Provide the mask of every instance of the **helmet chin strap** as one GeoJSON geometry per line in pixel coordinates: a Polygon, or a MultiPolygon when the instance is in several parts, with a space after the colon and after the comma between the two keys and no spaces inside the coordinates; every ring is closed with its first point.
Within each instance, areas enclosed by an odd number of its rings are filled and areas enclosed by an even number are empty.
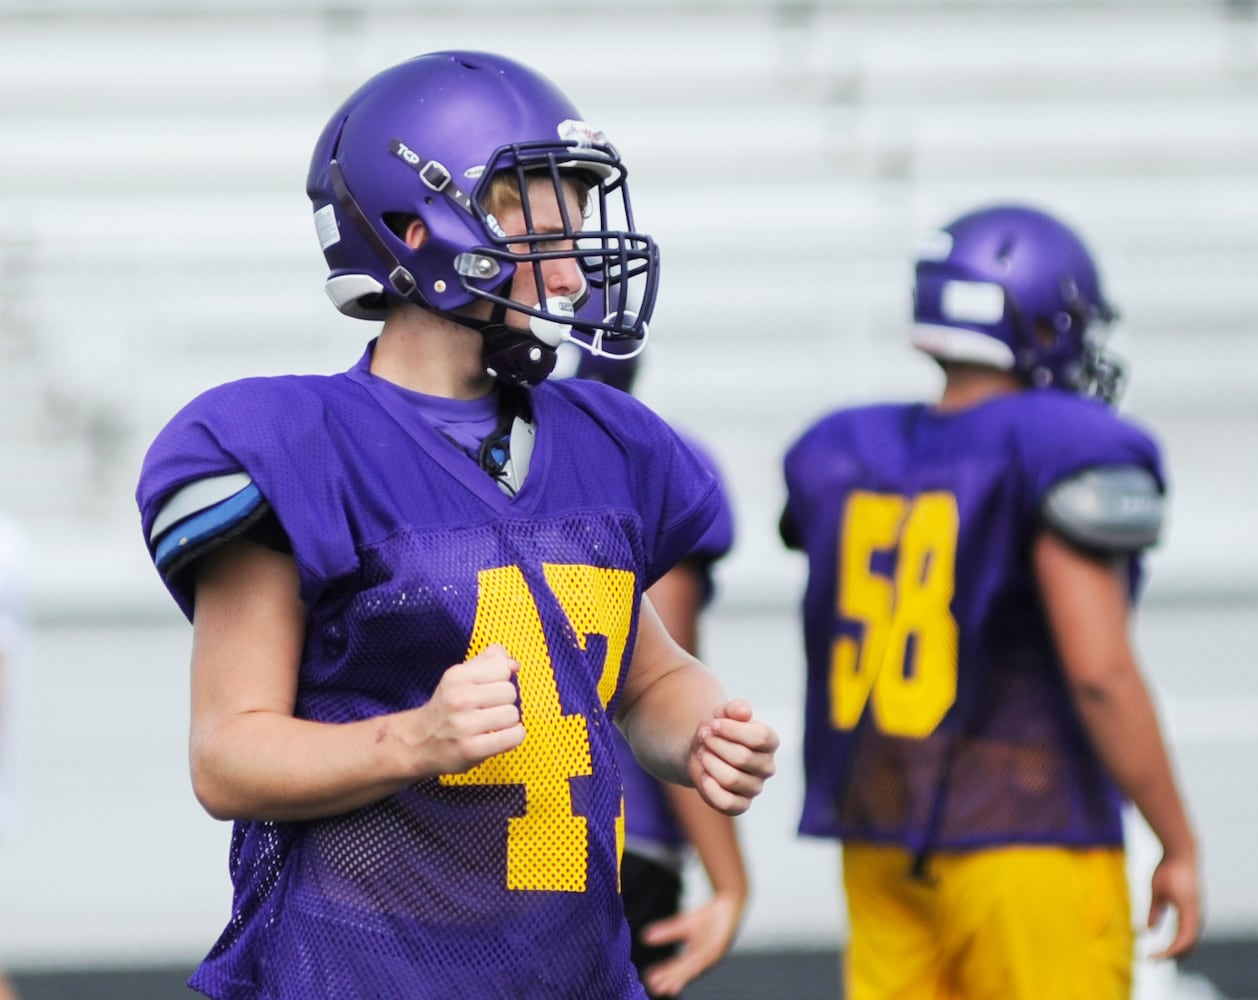
{"type": "Polygon", "coordinates": [[[536,386],[546,379],[553,369],[556,361],[556,348],[545,345],[527,332],[491,321],[480,328],[483,340],[482,362],[487,372],[497,380],[513,385],[536,386]]]}
{"type": "MultiPolygon", "coordinates": [[[[483,337],[482,362],[487,372],[495,379],[513,385],[536,386],[546,379],[554,368],[557,358],[557,347],[570,336],[571,325],[540,317],[531,317],[528,331],[505,324],[506,305],[495,303],[490,319],[477,327],[483,337]]],[[[574,313],[571,300],[564,297],[553,297],[546,301],[546,311],[552,315],[570,316],[574,313]]]]}

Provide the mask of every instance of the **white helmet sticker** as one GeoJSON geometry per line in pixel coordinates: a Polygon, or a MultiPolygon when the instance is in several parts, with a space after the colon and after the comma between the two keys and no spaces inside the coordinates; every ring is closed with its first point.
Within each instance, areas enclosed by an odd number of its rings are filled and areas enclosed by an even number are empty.
{"type": "Polygon", "coordinates": [[[502,239],[506,239],[506,234],[495,216],[491,213],[485,213],[485,223],[495,237],[502,239]]]}
{"type": "Polygon", "coordinates": [[[944,317],[955,322],[990,324],[998,323],[1004,315],[1005,296],[1001,285],[985,282],[948,281],[942,288],[940,308],[944,317]]]}
{"type": "Polygon", "coordinates": [[[589,148],[595,145],[605,145],[608,141],[606,135],[600,130],[594,128],[584,121],[568,119],[560,123],[557,130],[560,139],[564,141],[572,141],[580,148],[589,148]]]}
{"type": "Polygon", "coordinates": [[[315,211],[314,218],[317,236],[322,249],[326,250],[340,241],[339,229],[336,218],[334,208],[330,203],[315,211]]]}

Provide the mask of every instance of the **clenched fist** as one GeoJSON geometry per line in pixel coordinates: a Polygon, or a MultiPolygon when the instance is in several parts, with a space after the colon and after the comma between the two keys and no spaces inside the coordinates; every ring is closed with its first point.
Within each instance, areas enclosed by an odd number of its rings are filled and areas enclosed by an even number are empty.
{"type": "Polygon", "coordinates": [[[518,703],[518,692],[515,680],[521,665],[500,645],[494,643],[471,659],[446,669],[429,703],[416,710],[418,750],[435,774],[454,774],[466,772],[491,757],[512,749],[523,742],[525,734],[518,703]]]}
{"type": "Polygon", "coordinates": [[[752,799],[760,793],[765,782],[775,771],[774,756],[779,744],[779,737],[772,728],[754,718],[750,703],[737,699],[729,702],[710,719],[699,726],[691,743],[688,773],[695,787],[710,806],[729,815],[738,815],[748,810],[752,799]]]}

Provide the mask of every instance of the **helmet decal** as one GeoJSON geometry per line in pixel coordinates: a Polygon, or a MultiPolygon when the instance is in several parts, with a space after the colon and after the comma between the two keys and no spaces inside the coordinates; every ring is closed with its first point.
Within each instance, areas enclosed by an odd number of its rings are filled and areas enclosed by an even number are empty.
{"type": "Polygon", "coordinates": [[[325,205],[315,211],[314,217],[317,235],[321,249],[326,250],[340,241],[340,234],[333,205],[325,205]]]}
{"type": "Polygon", "coordinates": [[[595,129],[586,122],[569,119],[559,123],[557,130],[558,135],[561,140],[574,143],[579,148],[590,148],[609,145],[606,135],[600,130],[595,129]]]}
{"type": "Polygon", "coordinates": [[[1005,291],[1000,285],[987,282],[963,281],[950,281],[942,287],[940,310],[944,318],[960,323],[995,324],[1004,316],[1005,304],[1005,291]]]}

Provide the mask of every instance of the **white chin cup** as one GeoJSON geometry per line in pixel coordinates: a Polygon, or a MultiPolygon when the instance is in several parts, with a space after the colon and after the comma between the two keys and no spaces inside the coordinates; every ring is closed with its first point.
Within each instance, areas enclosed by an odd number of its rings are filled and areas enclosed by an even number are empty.
{"type": "MultiPolygon", "coordinates": [[[[551,347],[556,347],[570,338],[571,324],[533,316],[529,320],[529,329],[534,337],[551,347]]],[[[553,316],[573,317],[575,312],[572,300],[566,296],[548,298],[545,304],[545,311],[553,316]]]]}

